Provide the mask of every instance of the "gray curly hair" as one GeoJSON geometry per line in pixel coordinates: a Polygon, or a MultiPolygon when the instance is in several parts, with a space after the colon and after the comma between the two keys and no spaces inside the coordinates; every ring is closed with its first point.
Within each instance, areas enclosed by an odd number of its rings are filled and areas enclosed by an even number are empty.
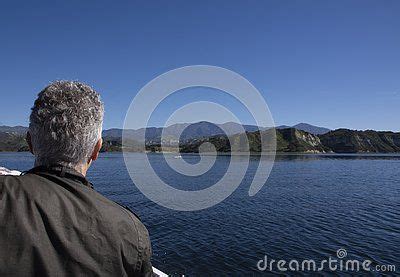
{"type": "Polygon", "coordinates": [[[101,133],[104,111],[104,105],[100,99],[100,95],[89,86],[80,82],[72,81],[57,81],[52,83],[41,91],[38,95],[31,110],[29,129],[33,151],[36,158],[35,166],[58,164],[71,167],[75,167],[87,162],[91,155],[97,142],[101,137],[101,133]]]}

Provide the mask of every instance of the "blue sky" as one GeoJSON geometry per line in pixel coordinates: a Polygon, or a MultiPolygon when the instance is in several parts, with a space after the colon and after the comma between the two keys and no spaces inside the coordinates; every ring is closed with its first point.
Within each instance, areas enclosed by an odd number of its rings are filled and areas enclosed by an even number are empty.
{"type": "MultiPolygon", "coordinates": [[[[122,127],[125,114],[130,102],[140,88],[160,74],[172,69],[188,65],[201,64],[221,66],[240,73],[261,91],[268,104],[277,125],[304,122],[331,128],[345,127],[355,129],[400,130],[398,120],[400,113],[400,1],[306,1],[129,1],[0,1],[0,41],[0,123],[8,125],[27,125],[30,108],[38,91],[52,80],[71,79],[83,81],[92,85],[101,93],[106,106],[105,128],[122,127]]],[[[199,94],[189,90],[176,95],[173,101],[166,101],[154,115],[152,124],[159,125],[165,121],[167,114],[182,104],[200,100],[211,100],[222,103],[233,110],[244,123],[251,123],[251,119],[234,100],[228,99],[216,91],[206,90],[199,94]]]]}

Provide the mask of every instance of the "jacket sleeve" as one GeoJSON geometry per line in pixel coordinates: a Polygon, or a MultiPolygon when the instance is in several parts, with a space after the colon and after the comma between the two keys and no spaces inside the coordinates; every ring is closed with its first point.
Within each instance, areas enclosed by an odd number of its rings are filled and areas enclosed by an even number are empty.
{"type": "MultiPolygon", "coordinates": [[[[137,244],[135,248],[138,250],[137,256],[136,263],[133,276],[144,276],[146,277],[150,276],[154,276],[151,261],[152,251],[150,239],[149,234],[147,229],[137,216],[132,212],[129,213],[133,221],[135,230],[136,231],[137,241],[136,239],[137,244]]],[[[132,275],[128,273],[129,276],[132,275]]]]}
{"type": "Polygon", "coordinates": [[[145,277],[152,276],[156,276],[154,275],[153,275],[153,271],[151,261],[152,252],[151,245],[148,233],[146,231],[147,235],[146,238],[144,241],[143,253],[142,257],[141,272],[141,276],[147,276],[145,277]]]}
{"type": "Polygon", "coordinates": [[[129,238],[123,240],[121,252],[122,264],[122,272],[124,272],[123,276],[144,277],[154,276],[151,261],[152,252],[151,247],[149,236],[147,231],[143,225],[143,228],[136,228],[129,233],[129,238]]]}

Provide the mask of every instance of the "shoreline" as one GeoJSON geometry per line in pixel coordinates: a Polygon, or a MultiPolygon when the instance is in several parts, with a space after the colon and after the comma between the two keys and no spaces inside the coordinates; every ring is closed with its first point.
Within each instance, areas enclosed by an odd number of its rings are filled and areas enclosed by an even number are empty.
{"type": "MultiPolygon", "coordinates": [[[[298,152],[276,152],[275,154],[271,153],[262,153],[253,152],[248,155],[251,156],[269,156],[273,155],[278,156],[294,156],[298,155],[311,156],[372,156],[400,156],[400,152],[391,152],[387,153],[381,152],[374,153],[370,152],[346,153],[320,153],[298,152]]],[[[128,151],[124,153],[141,154],[151,154],[158,155],[162,154],[171,155],[185,155],[189,156],[190,155],[197,156],[201,155],[201,154],[192,152],[187,153],[173,152],[166,151],[162,152],[151,152],[149,151],[143,152],[128,151]]],[[[0,154],[13,154],[17,153],[32,154],[28,151],[0,151],[0,154]]],[[[99,154],[123,154],[123,151],[106,151],[99,154]]],[[[230,156],[232,152],[217,152],[217,156],[230,156]]],[[[233,154],[236,156],[248,156],[244,153],[242,154],[238,152],[233,154]]],[[[201,153],[206,156],[214,155],[214,153],[201,153]]]]}

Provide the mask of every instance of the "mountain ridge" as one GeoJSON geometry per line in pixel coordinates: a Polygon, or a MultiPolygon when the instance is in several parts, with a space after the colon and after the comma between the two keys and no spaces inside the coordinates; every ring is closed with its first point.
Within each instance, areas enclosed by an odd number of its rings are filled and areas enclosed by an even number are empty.
{"type": "Polygon", "coordinates": [[[300,123],[290,127],[300,130],[305,131],[312,134],[316,135],[320,135],[328,133],[328,132],[332,130],[329,129],[324,127],[315,126],[307,123],[300,123]]]}
{"type": "MultiPolygon", "coordinates": [[[[211,128],[208,126],[212,126],[213,130],[215,125],[221,129],[215,134],[207,133],[198,134],[198,136],[209,136],[224,133],[220,130],[224,129],[228,131],[228,135],[232,135],[241,132],[242,125],[245,131],[250,132],[258,130],[264,130],[269,127],[260,127],[255,125],[245,124],[244,125],[234,122],[228,122],[217,124],[205,121],[199,121],[201,122],[189,123],[178,123],[170,125],[166,127],[151,127],[135,129],[129,129],[125,130],[128,135],[139,137],[146,131],[150,131],[153,136],[160,136],[163,129],[165,129],[166,135],[169,135],[181,132],[188,127],[193,129],[203,124],[202,128],[204,129],[211,128]]],[[[316,126],[306,123],[301,123],[291,126],[286,125],[276,126],[277,129],[294,128],[309,132],[315,134],[320,134],[320,132],[327,133],[331,129],[316,126]],[[314,133],[314,130],[319,133],[314,133]]],[[[0,125],[0,132],[8,132],[25,135],[28,129],[28,127],[17,125],[19,126],[14,126],[0,125]]],[[[123,129],[119,128],[112,128],[103,130],[103,137],[121,137],[122,135],[123,129]]],[[[187,132],[185,136],[192,137],[187,132]]]]}
{"type": "MultiPolygon", "coordinates": [[[[400,133],[385,131],[340,129],[325,131],[329,129],[304,123],[299,123],[297,128],[282,126],[275,127],[277,142],[277,152],[330,153],[400,153],[400,133]],[[314,128],[314,132],[321,134],[314,134],[298,128],[314,128]]],[[[217,144],[222,153],[229,151],[230,146],[227,142],[229,136],[239,140],[246,134],[249,139],[250,147],[252,152],[260,151],[259,133],[270,131],[271,128],[260,128],[254,125],[242,125],[232,122],[217,124],[204,121],[195,123],[174,124],[165,128],[157,127],[143,128],[135,130],[124,130],[130,143],[128,151],[139,151],[144,148],[137,147],[137,139],[146,135],[146,151],[161,151],[161,135],[164,130],[164,136],[162,143],[172,149],[180,149],[184,152],[196,152],[199,143],[208,141],[217,144]],[[222,130],[226,130],[228,136],[222,130]],[[244,128],[245,133],[241,132],[244,128]]],[[[23,126],[0,126],[0,151],[28,151],[25,139],[25,135],[28,128],[23,126]]],[[[103,131],[103,146],[102,151],[122,151],[122,129],[112,128],[103,131]]]]}

